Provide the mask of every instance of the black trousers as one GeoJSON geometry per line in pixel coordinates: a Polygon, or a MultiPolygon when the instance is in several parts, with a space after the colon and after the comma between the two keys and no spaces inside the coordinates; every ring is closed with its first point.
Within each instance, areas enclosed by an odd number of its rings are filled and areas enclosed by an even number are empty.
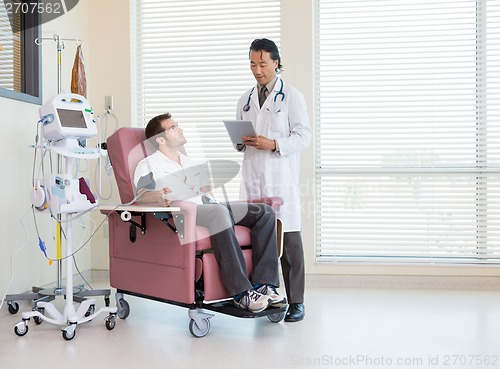
{"type": "Polygon", "coordinates": [[[206,204],[198,205],[196,223],[209,229],[211,242],[216,259],[221,269],[222,280],[226,289],[231,296],[251,289],[254,284],[269,284],[278,287],[279,283],[278,260],[276,234],[276,220],[274,211],[269,205],[254,203],[236,202],[228,204],[206,204]],[[253,270],[249,280],[246,275],[246,266],[242,252],[235,235],[234,225],[242,225],[251,229],[252,256],[253,270]]]}
{"type": "Polygon", "coordinates": [[[305,273],[303,245],[301,236],[301,232],[284,232],[283,251],[281,259],[281,266],[284,280],[288,303],[304,303],[305,279],[305,273]]]}

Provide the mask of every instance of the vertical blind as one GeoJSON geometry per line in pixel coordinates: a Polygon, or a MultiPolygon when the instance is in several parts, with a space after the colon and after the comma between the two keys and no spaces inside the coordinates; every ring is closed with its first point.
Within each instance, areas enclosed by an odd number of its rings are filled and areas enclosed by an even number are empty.
{"type": "MultiPolygon", "coordinates": [[[[0,88],[2,88],[14,91],[21,91],[21,51],[20,32],[13,33],[7,12],[3,3],[0,3],[0,88]]],[[[20,22],[20,17],[13,13],[12,17],[14,22],[20,22]]]]}
{"type": "Polygon", "coordinates": [[[280,46],[280,0],[270,0],[245,1],[239,0],[134,0],[133,4],[134,20],[134,73],[136,110],[133,114],[136,120],[135,125],[144,126],[152,116],[169,112],[183,130],[188,142],[186,149],[191,158],[212,163],[213,175],[216,179],[214,185],[220,188],[216,191],[217,199],[226,196],[230,199],[238,199],[239,181],[239,168],[243,154],[235,152],[222,123],[223,119],[235,119],[237,99],[248,89],[256,83],[249,67],[249,46],[254,39],[264,37],[272,39],[280,46]],[[226,195],[219,186],[223,182],[226,195]]]}
{"type": "Polygon", "coordinates": [[[316,190],[317,260],[327,262],[362,261],[471,264],[500,263],[500,0],[318,0],[317,16],[316,157],[316,190]]]}

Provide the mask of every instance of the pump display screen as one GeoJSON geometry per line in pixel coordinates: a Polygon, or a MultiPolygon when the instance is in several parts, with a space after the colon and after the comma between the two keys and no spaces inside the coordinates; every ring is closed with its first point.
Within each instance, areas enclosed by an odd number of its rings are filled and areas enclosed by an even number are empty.
{"type": "Polygon", "coordinates": [[[62,127],[71,128],[87,128],[87,127],[83,113],[81,110],[73,110],[63,109],[57,108],[57,111],[61,125],[62,127]]]}

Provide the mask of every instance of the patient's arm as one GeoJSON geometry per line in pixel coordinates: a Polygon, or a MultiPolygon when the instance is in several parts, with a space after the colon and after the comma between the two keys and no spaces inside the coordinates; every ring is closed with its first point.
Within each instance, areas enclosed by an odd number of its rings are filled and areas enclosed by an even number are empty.
{"type": "Polygon", "coordinates": [[[155,191],[144,189],[144,188],[139,190],[138,193],[137,203],[142,204],[151,204],[163,206],[168,207],[170,204],[171,200],[168,199],[168,195],[171,191],[169,188],[165,187],[163,189],[155,191]]]}

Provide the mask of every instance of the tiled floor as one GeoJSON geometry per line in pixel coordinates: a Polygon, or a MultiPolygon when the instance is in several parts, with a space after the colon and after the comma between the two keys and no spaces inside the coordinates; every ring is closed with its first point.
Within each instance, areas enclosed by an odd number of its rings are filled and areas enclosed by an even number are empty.
{"type": "MultiPolygon", "coordinates": [[[[131,309],[130,316],[125,320],[118,319],[116,327],[109,332],[105,327],[104,314],[89,322],[78,326],[74,340],[64,341],[59,326],[44,322],[38,326],[31,320],[28,333],[22,337],[15,336],[13,326],[21,320],[21,313],[10,315],[5,303],[0,314],[0,362],[2,368],[66,368],[138,368],[142,369],[171,368],[284,368],[500,368],[500,291],[465,291],[354,289],[308,287],[306,294],[306,320],[295,323],[272,323],[266,318],[244,319],[218,314],[211,319],[211,331],[203,338],[196,338],[189,334],[187,309],[148,300],[127,296],[131,309]]],[[[21,302],[21,311],[30,310],[30,305],[26,302],[21,302]]],[[[98,297],[97,308],[103,306],[103,299],[98,297]]],[[[55,301],[57,306],[65,304],[63,299],[55,301]]]]}

